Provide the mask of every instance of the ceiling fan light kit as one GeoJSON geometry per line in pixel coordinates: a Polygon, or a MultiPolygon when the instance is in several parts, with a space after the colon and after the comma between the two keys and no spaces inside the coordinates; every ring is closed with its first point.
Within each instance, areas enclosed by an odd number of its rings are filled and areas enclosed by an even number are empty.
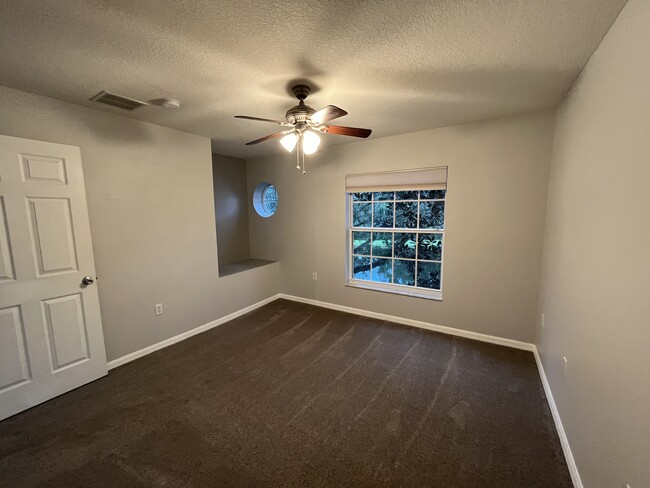
{"type": "Polygon", "coordinates": [[[296,145],[298,141],[298,137],[295,133],[291,132],[281,138],[280,142],[285,149],[289,152],[292,152],[296,145]]]}
{"type": "Polygon", "coordinates": [[[320,144],[320,137],[314,132],[310,130],[305,130],[302,135],[302,146],[305,154],[309,155],[314,154],[317,150],[320,144]]]}
{"type": "Polygon", "coordinates": [[[289,128],[288,129],[268,135],[245,144],[253,145],[275,138],[280,138],[280,143],[288,152],[292,152],[295,147],[297,158],[297,167],[305,174],[305,163],[304,156],[314,154],[321,143],[319,133],[329,133],[363,138],[367,138],[373,132],[369,129],[329,125],[328,121],[347,115],[346,111],[335,106],[329,105],[317,111],[303,102],[311,91],[309,86],[301,84],[293,86],[292,90],[299,103],[286,112],[284,121],[247,116],[234,116],[236,118],[273,123],[289,128]]]}

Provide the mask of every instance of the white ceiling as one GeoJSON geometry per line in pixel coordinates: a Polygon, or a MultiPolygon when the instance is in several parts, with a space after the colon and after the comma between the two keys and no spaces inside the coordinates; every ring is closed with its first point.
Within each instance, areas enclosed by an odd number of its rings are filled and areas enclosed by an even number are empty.
{"type": "MultiPolygon", "coordinates": [[[[316,89],[307,102],[315,108],[334,103],[351,113],[338,123],[371,128],[375,138],[556,106],[614,20],[626,0],[434,0],[340,1],[192,0],[178,1],[148,0],[3,0],[0,4],[0,84],[85,105],[97,106],[87,99],[104,89],[143,100],[168,96],[180,99],[184,106],[175,112],[150,105],[131,113],[109,108],[127,116],[210,137],[216,152],[247,158],[279,151],[275,141],[245,148],[244,143],[277,130],[275,125],[232,119],[237,113],[279,119],[295,101],[288,90],[292,80],[309,80],[316,89]]],[[[328,135],[328,143],[348,142],[355,139],[328,135]]]]}

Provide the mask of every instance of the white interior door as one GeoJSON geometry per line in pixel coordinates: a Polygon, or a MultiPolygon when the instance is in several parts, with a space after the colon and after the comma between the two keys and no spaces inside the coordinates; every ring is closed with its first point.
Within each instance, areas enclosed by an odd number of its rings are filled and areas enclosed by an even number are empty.
{"type": "Polygon", "coordinates": [[[4,136],[0,136],[0,420],[107,374],[105,352],[96,284],[83,285],[84,276],[95,278],[95,272],[80,153],[76,147],[4,136]]]}

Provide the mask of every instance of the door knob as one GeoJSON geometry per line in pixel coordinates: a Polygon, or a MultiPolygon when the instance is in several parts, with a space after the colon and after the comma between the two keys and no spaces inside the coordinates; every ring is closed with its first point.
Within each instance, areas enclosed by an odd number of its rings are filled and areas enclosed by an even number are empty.
{"type": "Polygon", "coordinates": [[[85,285],[90,285],[94,283],[94,279],[90,276],[85,276],[82,280],[82,284],[85,285]]]}

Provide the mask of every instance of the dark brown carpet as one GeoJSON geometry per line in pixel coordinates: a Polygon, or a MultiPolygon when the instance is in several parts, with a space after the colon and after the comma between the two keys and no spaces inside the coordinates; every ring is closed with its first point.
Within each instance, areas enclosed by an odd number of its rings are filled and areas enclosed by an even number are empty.
{"type": "Polygon", "coordinates": [[[467,340],[283,300],[278,300],[241,318],[119,368],[102,379],[0,423],[0,485],[8,487],[367,487],[375,486],[404,487],[556,488],[572,486],[532,353],[467,340]]]}

